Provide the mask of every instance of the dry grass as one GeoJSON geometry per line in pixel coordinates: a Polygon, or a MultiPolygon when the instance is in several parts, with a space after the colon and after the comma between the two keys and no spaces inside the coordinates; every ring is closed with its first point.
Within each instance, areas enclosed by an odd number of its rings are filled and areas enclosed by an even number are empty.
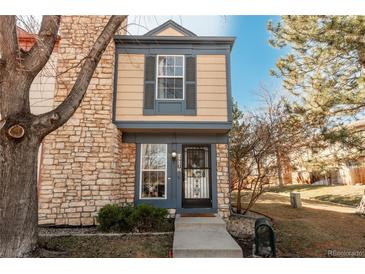
{"type": "Polygon", "coordinates": [[[356,185],[327,186],[300,185],[289,185],[281,187],[274,187],[269,190],[271,192],[278,193],[287,196],[293,191],[301,193],[301,197],[305,199],[313,199],[322,201],[326,201],[354,207],[358,205],[365,190],[365,186],[363,185],[356,186],[356,185]]]}
{"type": "Polygon", "coordinates": [[[64,236],[54,237],[46,236],[40,237],[39,243],[40,247],[35,257],[54,257],[77,258],[94,258],[99,257],[106,258],[110,257],[113,258],[117,257],[124,258],[155,258],[168,257],[168,253],[172,246],[173,234],[168,235],[137,235],[115,236],[98,236],[94,235],[78,237],[76,236],[64,236]]]}
{"type": "Polygon", "coordinates": [[[265,193],[259,200],[253,208],[253,210],[269,216],[273,218],[273,223],[277,238],[278,255],[282,257],[328,257],[328,250],[361,252],[363,257],[365,257],[365,219],[353,213],[353,208],[342,206],[336,206],[332,204],[311,200],[307,200],[303,201],[303,208],[297,209],[290,207],[288,198],[282,195],[271,193],[265,193]]]}

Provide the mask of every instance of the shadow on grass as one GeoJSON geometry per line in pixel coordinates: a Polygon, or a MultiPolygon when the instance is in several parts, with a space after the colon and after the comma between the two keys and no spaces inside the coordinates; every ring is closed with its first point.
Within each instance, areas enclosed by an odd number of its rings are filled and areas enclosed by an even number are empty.
{"type": "Polygon", "coordinates": [[[286,186],[278,186],[272,187],[268,189],[268,192],[281,193],[286,192],[286,193],[294,191],[298,191],[299,192],[305,190],[311,190],[324,188],[328,188],[330,186],[326,185],[288,185],[286,186]]]}
{"type": "Polygon", "coordinates": [[[356,207],[360,202],[361,200],[361,196],[347,195],[334,195],[328,194],[330,195],[323,195],[312,197],[315,199],[322,201],[330,202],[347,205],[356,207]]]}

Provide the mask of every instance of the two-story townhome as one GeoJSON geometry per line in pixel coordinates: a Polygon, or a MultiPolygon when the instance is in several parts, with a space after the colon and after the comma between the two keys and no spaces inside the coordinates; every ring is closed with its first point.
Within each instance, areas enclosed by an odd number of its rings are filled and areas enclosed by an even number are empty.
{"type": "MultiPolygon", "coordinates": [[[[80,108],[66,125],[49,136],[44,140],[40,178],[40,201],[39,218],[41,224],[84,225],[94,224],[97,211],[104,205],[110,203],[145,203],[169,209],[173,213],[216,213],[226,218],[229,214],[229,185],[228,132],[231,128],[232,110],[230,79],[230,54],[234,41],[234,37],[199,36],[172,21],[168,21],[143,35],[116,35],[114,40],[105,52],[90,84],[88,92],[80,108]]],[[[65,71],[57,81],[54,104],[59,104],[67,94],[67,89],[75,78],[76,72],[66,71],[67,65],[78,62],[83,47],[88,48],[99,31],[96,27],[107,19],[99,16],[78,17],[70,16],[63,20],[60,31],[57,71],[65,71]]]]}

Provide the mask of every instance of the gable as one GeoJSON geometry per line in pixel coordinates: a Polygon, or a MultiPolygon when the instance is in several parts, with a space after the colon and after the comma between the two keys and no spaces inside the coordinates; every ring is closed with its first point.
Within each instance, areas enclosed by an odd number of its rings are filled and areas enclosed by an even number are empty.
{"type": "Polygon", "coordinates": [[[156,32],[156,36],[185,36],[185,34],[171,27],[167,27],[169,28],[164,29],[157,33],[156,32]]]}
{"type": "Polygon", "coordinates": [[[192,32],[173,21],[171,20],[170,20],[148,32],[143,36],[183,36],[194,37],[197,35],[192,32]]]}

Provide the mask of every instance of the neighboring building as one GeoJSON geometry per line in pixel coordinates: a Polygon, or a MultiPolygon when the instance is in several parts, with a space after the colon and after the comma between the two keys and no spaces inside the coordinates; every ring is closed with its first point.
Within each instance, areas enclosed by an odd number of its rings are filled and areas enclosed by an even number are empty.
{"type": "MultiPolygon", "coordinates": [[[[288,160],[285,165],[289,176],[291,173],[291,181],[285,182],[287,184],[309,184],[338,185],[350,185],[365,184],[365,156],[357,153],[353,153],[349,155],[354,158],[339,166],[335,165],[331,169],[327,167],[328,168],[327,172],[310,172],[303,166],[297,166],[293,170],[292,163],[288,160]]],[[[337,145],[333,145],[322,151],[316,158],[329,159],[338,153],[342,153],[344,149],[337,145]]],[[[355,132],[364,134],[365,130],[365,119],[361,119],[347,124],[346,126],[355,132]]],[[[307,151],[307,157],[302,151],[302,156],[310,158],[311,157],[309,151],[307,151]]],[[[300,164],[303,159],[296,162],[300,164]]]]}
{"type": "MultiPolygon", "coordinates": [[[[83,102],[72,118],[64,126],[48,136],[44,140],[39,182],[39,223],[54,225],[95,225],[95,217],[99,209],[106,204],[146,203],[170,209],[170,213],[216,213],[224,217],[229,216],[229,185],[228,132],[231,128],[232,108],[230,85],[230,52],[234,41],[233,37],[212,37],[198,36],[172,21],[167,22],[142,36],[117,35],[107,48],[94,74],[83,102]]],[[[60,30],[60,39],[57,52],[56,85],[53,107],[63,101],[76,78],[80,62],[108,20],[108,16],[63,16],[60,30]]]]}

